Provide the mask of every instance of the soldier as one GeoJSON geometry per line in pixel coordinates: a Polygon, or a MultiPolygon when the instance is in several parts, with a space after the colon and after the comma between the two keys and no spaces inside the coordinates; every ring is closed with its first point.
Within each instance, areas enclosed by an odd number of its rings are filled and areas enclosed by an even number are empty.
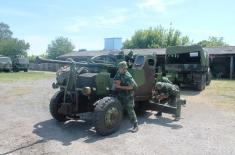
{"type": "MultiPolygon", "coordinates": [[[[161,94],[156,97],[160,100],[165,99],[167,98],[168,100],[168,104],[171,106],[173,106],[177,108],[176,112],[174,116],[176,121],[178,121],[180,118],[181,109],[181,105],[179,101],[180,97],[180,94],[179,87],[173,84],[164,82],[157,82],[155,88],[156,86],[156,90],[160,93],[158,94],[161,94]]],[[[162,116],[162,108],[156,115],[158,116],[162,116]]]]}
{"type": "Polygon", "coordinates": [[[125,61],[126,61],[129,68],[131,68],[134,61],[134,58],[133,51],[130,51],[125,57],[125,61]]]}
{"type": "Polygon", "coordinates": [[[119,68],[114,78],[114,82],[116,90],[118,90],[118,98],[121,102],[124,108],[127,112],[130,120],[133,125],[132,132],[137,132],[138,130],[138,123],[136,115],[134,109],[134,88],[138,87],[135,81],[132,76],[127,70],[128,67],[126,62],[124,61],[123,61],[118,64],[119,68]]]}

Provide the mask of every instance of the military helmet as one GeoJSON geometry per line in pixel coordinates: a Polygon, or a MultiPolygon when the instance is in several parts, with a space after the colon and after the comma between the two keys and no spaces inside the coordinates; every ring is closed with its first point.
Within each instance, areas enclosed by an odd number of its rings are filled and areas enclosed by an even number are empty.
{"type": "Polygon", "coordinates": [[[118,65],[119,68],[128,68],[126,61],[121,61],[118,65]]]}

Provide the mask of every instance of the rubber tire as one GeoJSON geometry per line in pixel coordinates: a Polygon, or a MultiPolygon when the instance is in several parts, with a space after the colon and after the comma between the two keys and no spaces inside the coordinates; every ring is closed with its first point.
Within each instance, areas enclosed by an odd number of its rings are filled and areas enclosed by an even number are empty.
{"type": "Polygon", "coordinates": [[[113,97],[105,97],[99,100],[95,103],[96,107],[95,108],[95,118],[94,122],[97,133],[103,136],[109,135],[117,131],[120,127],[123,115],[123,112],[122,107],[120,103],[117,98],[113,97]],[[116,107],[119,112],[118,120],[112,128],[107,128],[105,125],[105,114],[107,110],[111,108],[112,107],[116,107]]]}
{"type": "Polygon", "coordinates": [[[11,69],[9,69],[5,71],[8,73],[11,72],[11,69]]]}
{"type": "Polygon", "coordinates": [[[203,83],[201,82],[196,85],[196,90],[201,91],[203,90],[203,83]]]}
{"type": "Polygon", "coordinates": [[[199,91],[201,91],[205,89],[206,83],[206,77],[204,76],[202,76],[201,81],[196,85],[196,89],[199,91]]]}
{"type": "Polygon", "coordinates": [[[59,91],[55,93],[51,99],[49,107],[50,111],[51,114],[53,118],[60,122],[66,122],[64,121],[68,120],[65,115],[61,114],[58,113],[58,110],[63,99],[64,92],[63,91],[59,91]]]}
{"type": "Polygon", "coordinates": [[[206,80],[206,85],[209,85],[211,82],[212,75],[210,71],[208,73],[207,71],[206,80]]]}
{"type": "Polygon", "coordinates": [[[19,72],[19,71],[16,67],[15,69],[14,67],[13,72],[19,72]]]}

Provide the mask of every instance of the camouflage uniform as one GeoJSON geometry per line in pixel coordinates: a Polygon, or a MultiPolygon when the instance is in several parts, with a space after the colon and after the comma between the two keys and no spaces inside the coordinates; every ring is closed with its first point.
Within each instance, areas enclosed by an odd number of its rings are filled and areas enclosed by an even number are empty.
{"type": "Polygon", "coordinates": [[[156,87],[157,87],[159,92],[162,93],[164,93],[164,95],[168,96],[168,104],[177,108],[175,115],[176,118],[179,118],[180,117],[181,109],[181,105],[179,101],[180,97],[180,93],[179,88],[178,86],[170,83],[162,82],[157,82],[156,87]]]}
{"type": "MultiPolygon", "coordinates": [[[[137,123],[137,118],[134,109],[134,90],[128,90],[130,91],[124,90],[118,90],[118,98],[121,102],[124,108],[127,112],[131,123],[137,123]]],[[[114,80],[120,80],[121,82],[120,86],[132,86],[133,88],[137,87],[137,85],[131,74],[127,71],[123,74],[122,74],[118,72],[117,73],[114,78],[114,80]]]]}
{"type": "Polygon", "coordinates": [[[162,77],[161,82],[163,82],[173,84],[167,77],[162,77]]]}

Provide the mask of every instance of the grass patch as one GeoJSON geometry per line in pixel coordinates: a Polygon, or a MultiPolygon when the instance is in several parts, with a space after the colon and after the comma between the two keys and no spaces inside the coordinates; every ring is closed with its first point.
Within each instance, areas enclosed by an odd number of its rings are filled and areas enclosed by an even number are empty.
{"type": "Polygon", "coordinates": [[[215,103],[221,105],[230,105],[234,107],[235,107],[235,80],[213,80],[210,85],[210,86],[207,87],[205,91],[203,91],[203,95],[211,100],[215,103]]]}
{"type": "Polygon", "coordinates": [[[34,71],[31,71],[27,72],[13,72],[7,73],[1,72],[0,75],[0,82],[18,81],[27,81],[38,80],[47,78],[51,78],[55,77],[55,73],[51,72],[40,72],[34,71]]]}
{"type": "Polygon", "coordinates": [[[28,94],[33,90],[29,88],[14,88],[10,90],[6,93],[11,95],[20,96],[26,94],[28,94]]]}

